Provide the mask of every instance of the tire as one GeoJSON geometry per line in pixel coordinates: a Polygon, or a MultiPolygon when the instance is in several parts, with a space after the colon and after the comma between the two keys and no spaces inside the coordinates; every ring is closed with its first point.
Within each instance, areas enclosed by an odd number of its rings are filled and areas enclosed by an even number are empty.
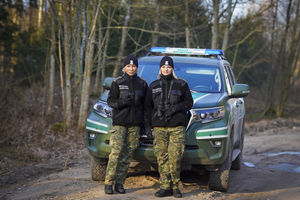
{"type": "Polygon", "coordinates": [[[105,179],[107,164],[107,160],[103,159],[93,158],[91,160],[91,174],[92,180],[97,181],[104,181],[105,179]]]}
{"type": "Polygon", "coordinates": [[[223,192],[227,192],[228,188],[229,181],[229,177],[231,166],[232,161],[231,160],[232,154],[232,150],[231,141],[229,141],[229,150],[226,158],[223,164],[219,167],[218,171],[210,171],[209,178],[209,189],[223,192]]]}
{"type": "Polygon", "coordinates": [[[242,128],[241,138],[239,142],[238,148],[240,149],[240,153],[234,161],[232,162],[231,169],[236,170],[240,170],[242,162],[243,147],[244,143],[244,135],[243,131],[244,127],[244,123],[243,125],[243,130],[242,128]]]}

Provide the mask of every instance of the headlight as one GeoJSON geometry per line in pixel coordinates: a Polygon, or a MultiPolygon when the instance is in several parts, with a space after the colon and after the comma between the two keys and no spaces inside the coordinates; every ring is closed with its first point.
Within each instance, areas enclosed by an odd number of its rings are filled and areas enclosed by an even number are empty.
{"type": "Polygon", "coordinates": [[[105,103],[98,101],[93,107],[94,112],[95,112],[101,116],[106,118],[108,117],[112,117],[112,108],[110,107],[105,103]]]}
{"type": "Polygon", "coordinates": [[[215,121],[223,118],[225,114],[225,110],[224,106],[220,107],[213,108],[197,109],[192,109],[191,111],[192,115],[191,124],[196,121],[201,121],[199,122],[205,123],[215,121]]]}

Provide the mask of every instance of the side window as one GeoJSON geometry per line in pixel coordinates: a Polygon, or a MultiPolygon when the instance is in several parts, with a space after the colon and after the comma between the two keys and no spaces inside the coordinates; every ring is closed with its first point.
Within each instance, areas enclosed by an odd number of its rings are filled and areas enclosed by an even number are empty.
{"type": "Polygon", "coordinates": [[[230,74],[229,76],[227,69],[226,71],[226,66],[223,67],[225,81],[226,83],[226,87],[229,94],[231,94],[232,90],[232,80],[230,78],[230,74]]]}

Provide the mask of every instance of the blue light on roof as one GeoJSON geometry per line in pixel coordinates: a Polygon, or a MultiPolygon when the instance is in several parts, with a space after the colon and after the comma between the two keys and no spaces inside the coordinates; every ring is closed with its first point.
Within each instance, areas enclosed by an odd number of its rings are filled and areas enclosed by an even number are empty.
{"type": "Polygon", "coordinates": [[[216,49],[205,49],[206,54],[209,55],[223,55],[223,54],[222,50],[216,49]]]}
{"type": "Polygon", "coordinates": [[[180,48],[162,47],[152,47],[150,50],[150,52],[162,53],[171,54],[177,54],[194,55],[223,55],[223,54],[222,50],[216,49],[205,49],[187,48],[180,48]]]}
{"type": "Polygon", "coordinates": [[[166,53],[166,47],[152,47],[150,50],[150,52],[157,52],[162,53],[166,53]]]}

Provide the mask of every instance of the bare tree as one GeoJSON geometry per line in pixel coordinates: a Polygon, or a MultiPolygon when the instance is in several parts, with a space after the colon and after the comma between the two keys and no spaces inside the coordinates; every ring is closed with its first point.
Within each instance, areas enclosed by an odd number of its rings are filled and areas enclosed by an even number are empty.
{"type": "Polygon", "coordinates": [[[103,38],[102,29],[101,12],[99,15],[98,32],[98,43],[97,41],[98,51],[96,56],[97,60],[97,65],[95,81],[93,89],[93,93],[96,94],[100,91],[99,84],[101,72],[101,67],[103,56],[102,57],[103,43],[104,43],[103,38]]]}
{"type": "Polygon", "coordinates": [[[218,42],[219,26],[219,12],[220,0],[213,0],[213,4],[214,18],[212,30],[212,39],[211,48],[214,49],[218,48],[218,42]]]}
{"type": "MultiPolygon", "coordinates": [[[[154,32],[159,32],[159,28],[160,16],[160,2],[157,0],[153,0],[153,3],[152,3],[155,8],[154,25],[154,32]]],[[[152,37],[151,44],[152,48],[154,46],[157,46],[158,38],[159,35],[156,33],[152,33],[152,37]]]]}
{"type": "Polygon", "coordinates": [[[190,34],[189,19],[189,7],[188,0],[185,0],[185,12],[184,14],[185,18],[184,16],[185,22],[185,29],[186,43],[186,47],[189,48],[190,48],[190,34]]]}
{"type": "MultiPolygon", "coordinates": [[[[55,20],[53,8],[52,9],[51,25],[51,29],[50,50],[50,60],[49,79],[49,91],[48,102],[47,111],[47,115],[51,115],[53,112],[53,104],[54,96],[55,78],[55,46],[56,42],[55,31],[55,20]]],[[[55,3],[53,3],[54,5],[52,6],[55,6],[55,3]]]]}
{"type": "Polygon", "coordinates": [[[84,32],[82,32],[82,15],[85,14],[85,8],[81,5],[85,3],[85,1],[76,1],[76,14],[74,22],[75,26],[75,31],[74,29],[75,34],[74,39],[74,45],[73,50],[74,48],[74,53],[72,59],[72,63],[73,61],[72,67],[74,67],[75,76],[74,77],[74,82],[73,86],[74,90],[73,110],[76,110],[77,113],[77,108],[79,104],[81,83],[82,76],[81,63],[82,57],[81,50],[85,47],[81,48],[81,43],[82,37],[80,36],[84,35],[84,32]]]}
{"type": "Polygon", "coordinates": [[[279,77],[279,84],[276,86],[279,86],[279,93],[277,95],[276,114],[279,118],[283,116],[284,107],[286,103],[289,91],[291,84],[291,79],[293,74],[296,67],[297,62],[296,58],[298,58],[297,51],[299,44],[300,37],[299,24],[299,1],[295,1],[297,2],[296,6],[293,6],[293,0],[289,0],[286,16],[286,25],[284,34],[282,40],[287,41],[282,43],[282,51],[283,52],[279,51],[286,56],[279,56],[285,60],[281,60],[281,71],[279,77]],[[294,22],[291,22],[292,7],[294,7],[296,11],[295,18],[294,22]],[[288,34],[290,34],[290,40],[287,40],[288,34]],[[288,33],[291,27],[292,29],[290,33],[288,33]]]}
{"type": "Polygon", "coordinates": [[[120,66],[121,64],[121,60],[124,54],[124,52],[126,41],[127,36],[128,32],[128,27],[127,29],[130,20],[131,14],[131,0],[127,0],[125,4],[126,8],[126,15],[124,21],[124,26],[122,30],[122,35],[120,45],[117,61],[117,62],[114,68],[113,73],[113,77],[116,77],[120,66]]]}
{"type": "Polygon", "coordinates": [[[227,15],[226,24],[224,34],[222,48],[224,54],[225,54],[227,47],[229,39],[229,33],[231,22],[232,14],[234,10],[237,3],[237,0],[235,2],[233,7],[232,4],[232,0],[228,0],[227,15]]]}
{"type": "MultiPolygon", "coordinates": [[[[274,97],[274,89],[275,80],[276,68],[277,64],[276,66],[274,60],[275,59],[270,59],[270,72],[267,79],[267,92],[264,111],[264,115],[273,115],[271,114],[275,112],[273,109],[274,105],[273,97],[274,97]]],[[[274,43],[275,39],[275,32],[277,20],[278,10],[278,1],[280,0],[271,0],[272,10],[271,8],[272,23],[271,32],[270,51],[270,57],[273,58],[275,55],[274,43]]]]}
{"type": "Polygon", "coordinates": [[[95,0],[93,4],[98,6],[94,7],[93,14],[91,29],[86,50],[85,63],[85,67],[83,81],[81,96],[81,101],[79,117],[78,124],[78,129],[80,129],[84,127],[87,115],[87,113],[89,97],[90,90],[91,76],[92,69],[94,64],[93,59],[95,43],[95,35],[96,24],[102,0],[95,0]]]}
{"type": "Polygon", "coordinates": [[[64,24],[64,50],[65,70],[65,79],[66,83],[65,88],[66,95],[65,102],[66,109],[65,110],[65,117],[66,115],[65,122],[67,127],[71,126],[72,120],[72,103],[71,98],[72,100],[71,91],[71,29],[70,25],[71,21],[70,19],[71,15],[71,0],[67,0],[63,2],[64,12],[63,11],[64,24]]]}

